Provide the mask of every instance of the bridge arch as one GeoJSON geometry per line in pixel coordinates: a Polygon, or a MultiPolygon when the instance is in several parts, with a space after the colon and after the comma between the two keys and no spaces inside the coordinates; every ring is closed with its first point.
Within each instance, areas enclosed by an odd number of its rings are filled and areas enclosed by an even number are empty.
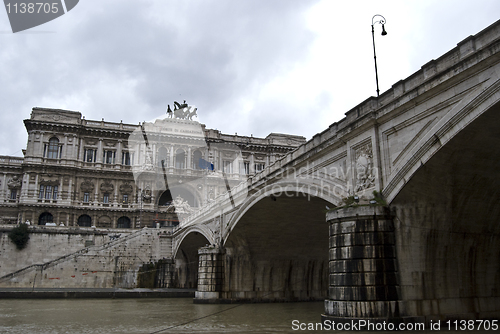
{"type": "Polygon", "coordinates": [[[180,288],[196,288],[198,276],[198,249],[214,242],[211,231],[205,226],[201,226],[194,226],[182,232],[173,246],[173,256],[176,265],[175,276],[176,286],[180,288]]]}
{"type": "Polygon", "coordinates": [[[243,299],[277,301],[322,300],[328,295],[328,226],[324,219],[327,206],[331,208],[340,201],[340,194],[335,195],[319,190],[311,185],[320,185],[311,181],[298,183],[287,179],[265,187],[251,196],[247,200],[229,222],[228,231],[224,238],[225,258],[225,276],[222,298],[231,299],[243,299]],[[277,185],[288,186],[287,191],[279,191],[277,185]]]}
{"type": "Polygon", "coordinates": [[[342,198],[348,195],[344,184],[334,183],[324,179],[311,178],[305,179],[297,179],[293,180],[287,179],[272,183],[260,189],[256,192],[249,195],[231,218],[227,224],[227,228],[224,237],[223,244],[227,239],[231,230],[236,226],[241,217],[258,202],[267,197],[291,194],[301,194],[305,197],[318,197],[329,203],[328,207],[332,208],[342,202],[342,198]]]}
{"type": "Polygon", "coordinates": [[[472,88],[470,92],[463,97],[461,101],[447,112],[406,154],[406,158],[393,168],[398,171],[392,175],[383,190],[384,195],[390,203],[423,164],[431,159],[433,155],[443,147],[458,134],[480,116],[500,102],[500,73],[495,73],[499,70],[490,69],[487,73],[488,80],[483,79],[481,83],[472,88]],[[492,80],[496,80],[495,82],[491,83],[492,80]]]}
{"type": "Polygon", "coordinates": [[[464,125],[422,165],[415,172],[392,200],[391,205],[396,215],[395,230],[398,259],[401,275],[401,291],[405,297],[423,305],[431,300],[439,310],[446,300],[459,300],[457,308],[461,314],[475,314],[493,312],[499,309],[488,305],[497,305],[500,300],[500,254],[498,247],[500,240],[500,172],[498,127],[500,123],[500,94],[497,94],[497,103],[483,105],[477,115],[464,125]]]}

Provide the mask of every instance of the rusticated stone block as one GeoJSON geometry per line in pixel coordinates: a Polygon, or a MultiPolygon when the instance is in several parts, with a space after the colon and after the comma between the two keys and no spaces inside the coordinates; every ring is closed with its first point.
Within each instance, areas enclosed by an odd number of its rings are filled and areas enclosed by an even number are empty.
{"type": "Polygon", "coordinates": [[[394,245],[395,241],[393,233],[379,232],[362,232],[358,233],[352,233],[332,235],[330,238],[330,248],[336,247],[351,246],[378,245],[394,245]]]}
{"type": "Polygon", "coordinates": [[[329,262],[330,273],[365,272],[377,272],[381,271],[388,272],[392,272],[396,271],[395,259],[391,258],[387,259],[351,259],[333,260],[329,262]]]}
{"type": "Polygon", "coordinates": [[[383,245],[379,246],[369,245],[367,246],[359,246],[341,247],[337,247],[331,248],[329,252],[330,256],[330,260],[353,259],[376,259],[395,258],[395,251],[394,246],[390,245],[383,245]]]}
{"type": "Polygon", "coordinates": [[[360,273],[350,273],[330,274],[330,286],[364,286],[387,285],[398,285],[397,276],[395,272],[362,272],[360,273]]]}
{"type": "Polygon", "coordinates": [[[332,300],[355,301],[360,301],[395,300],[399,300],[399,288],[396,286],[346,286],[330,286],[329,291],[329,299],[332,300]]]}

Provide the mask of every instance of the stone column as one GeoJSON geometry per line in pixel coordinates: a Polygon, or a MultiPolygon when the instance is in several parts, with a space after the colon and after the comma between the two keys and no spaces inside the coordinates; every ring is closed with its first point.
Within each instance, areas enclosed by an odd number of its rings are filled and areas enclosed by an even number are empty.
{"type": "Polygon", "coordinates": [[[255,165],[255,159],[253,151],[251,154],[250,152],[249,167],[249,174],[251,175],[255,173],[255,168],[254,163],[255,165]]]}
{"type": "Polygon", "coordinates": [[[79,138],[79,157],[78,155],[77,160],[84,162],[86,162],[82,159],[84,159],[84,142],[82,138],[79,138]]]}
{"type": "Polygon", "coordinates": [[[94,162],[100,163],[104,163],[103,158],[103,138],[99,138],[99,141],[97,151],[97,156],[94,162]]]}
{"type": "Polygon", "coordinates": [[[198,276],[198,283],[194,301],[196,303],[215,303],[219,300],[223,286],[224,269],[223,258],[225,253],[225,249],[209,247],[203,247],[198,250],[199,257],[198,276]]]}
{"type": "Polygon", "coordinates": [[[329,297],[325,302],[325,313],[321,319],[339,322],[349,322],[364,319],[374,322],[400,322],[400,294],[399,290],[393,218],[388,208],[380,206],[353,206],[329,212],[327,216],[327,221],[330,225],[329,268],[329,297]]]}
{"type": "Polygon", "coordinates": [[[117,165],[116,168],[119,169],[121,168],[122,160],[122,139],[118,140],[116,155],[115,160],[115,165],[117,165]]]}
{"type": "Polygon", "coordinates": [[[170,168],[174,168],[175,164],[174,166],[174,156],[175,152],[174,154],[175,149],[174,146],[171,146],[169,152],[169,162],[168,167],[170,168]]]}

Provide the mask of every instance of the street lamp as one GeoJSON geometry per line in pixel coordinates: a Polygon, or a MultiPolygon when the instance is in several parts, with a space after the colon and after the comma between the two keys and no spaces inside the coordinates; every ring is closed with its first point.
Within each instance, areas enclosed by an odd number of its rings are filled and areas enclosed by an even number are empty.
{"type": "Polygon", "coordinates": [[[376,88],[377,93],[377,97],[379,96],[379,92],[378,77],[377,69],[376,54],[375,49],[374,28],[374,24],[378,23],[382,25],[382,31],[381,35],[383,36],[387,35],[384,25],[386,22],[385,18],[381,15],[377,14],[372,17],[372,26],[371,24],[372,30],[372,38],[373,42],[374,58],[375,66],[376,82],[377,90],[376,88]],[[380,17],[380,19],[376,21],[374,21],[374,19],[380,17]]]}

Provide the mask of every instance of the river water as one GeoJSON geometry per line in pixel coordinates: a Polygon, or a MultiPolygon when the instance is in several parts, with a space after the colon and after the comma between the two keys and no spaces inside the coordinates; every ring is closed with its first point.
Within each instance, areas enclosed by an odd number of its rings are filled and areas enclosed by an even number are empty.
{"type": "MultiPolygon", "coordinates": [[[[253,304],[233,305],[195,305],[190,298],[175,299],[164,298],[160,299],[53,299],[37,300],[21,299],[0,299],[0,333],[25,334],[37,333],[58,334],[100,333],[104,334],[163,333],[312,333],[320,332],[341,333],[337,331],[318,331],[294,330],[293,321],[300,323],[319,323],[323,307],[323,302],[253,304]]],[[[437,332],[427,330],[418,333],[426,333],[437,332]]]]}
{"type": "Polygon", "coordinates": [[[104,334],[125,333],[279,333],[292,332],[292,320],[304,322],[319,322],[323,307],[323,302],[297,303],[229,305],[197,305],[189,298],[176,299],[164,298],[160,299],[47,299],[43,300],[11,299],[0,300],[0,333],[51,333],[100,333],[104,334]]]}

